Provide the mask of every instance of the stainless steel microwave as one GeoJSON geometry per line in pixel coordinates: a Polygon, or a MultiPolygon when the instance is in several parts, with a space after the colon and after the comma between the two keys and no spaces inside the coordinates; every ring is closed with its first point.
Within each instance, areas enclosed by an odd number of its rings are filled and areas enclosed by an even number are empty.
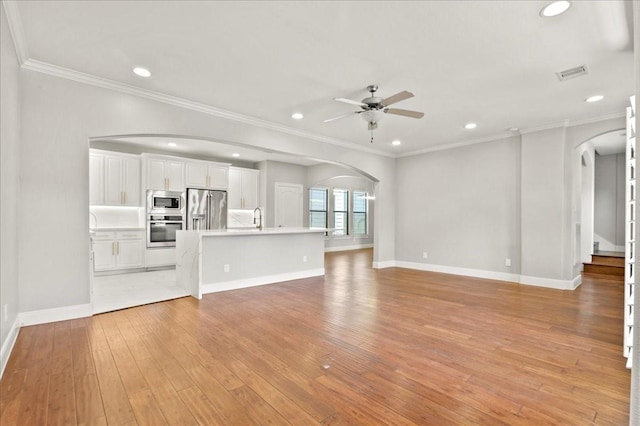
{"type": "Polygon", "coordinates": [[[184,215],[186,208],[186,198],[183,192],[164,191],[156,190],[147,190],[147,214],[172,215],[184,215]]]}

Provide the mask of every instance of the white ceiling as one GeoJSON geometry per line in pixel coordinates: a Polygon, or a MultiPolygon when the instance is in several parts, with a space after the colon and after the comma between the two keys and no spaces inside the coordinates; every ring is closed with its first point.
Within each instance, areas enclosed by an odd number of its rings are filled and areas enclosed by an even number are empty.
{"type": "Polygon", "coordinates": [[[553,18],[540,18],[539,11],[548,1],[353,1],[349,2],[327,1],[220,1],[16,1],[10,15],[12,32],[21,31],[20,49],[25,60],[31,60],[162,93],[311,134],[383,151],[390,155],[402,155],[507,135],[507,128],[518,127],[523,131],[623,114],[633,89],[633,52],[629,1],[574,1],[567,13],[553,18]],[[322,120],[358,109],[333,101],[332,97],[365,98],[367,84],[379,84],[379,95],[385,97],[406,89],[416,96],[395,106],[425,112],[421,120],[387,115],[375,132],[372,146],[366,124],[358,115],[329,123],[322,120]],[[589,75],[560,83],[554,73],[583,64],[590,70],[589,75]],[[146,66],[154,75],[144,80],[130,72],[134,66],[146,66]],[[583,100],[596,93],[606,96],[602,102],[587,104],[583,100]],[[306,116],[298,122],[289,116],[297,110],[306,116]],[[462,128],[469,120],[479,124],[473,131],[462,128]],[[394,138],[404,142],[399,148],[389,145],[394,138]]]}

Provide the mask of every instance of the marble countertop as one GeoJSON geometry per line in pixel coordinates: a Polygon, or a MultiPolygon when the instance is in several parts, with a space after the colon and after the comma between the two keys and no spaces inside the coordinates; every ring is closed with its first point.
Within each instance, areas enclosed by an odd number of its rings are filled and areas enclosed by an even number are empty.
{"type": "Polygon", "coordinates": [[[198,233],[203,237],[221,237],[238,236],[249,235],[253,236],[258,235],[296,234],[307,233],[324,233],[328,231],[328,229],[322,228],[287,228],[281,227],[279,228],[263,228],[263,230],[259,230],[255,228],[226,229],[222,230],[211,230],[195,231],[191,230],[185,231],[177,231],[191,233],[195,232],[198,233]]]}
{"type": "Polygon", "coordinates": [[[101,227],[97,228],[90,228],[90,232],[96,232],[115,231],[143,231],[147,228],[141,227],[101,227]]]}

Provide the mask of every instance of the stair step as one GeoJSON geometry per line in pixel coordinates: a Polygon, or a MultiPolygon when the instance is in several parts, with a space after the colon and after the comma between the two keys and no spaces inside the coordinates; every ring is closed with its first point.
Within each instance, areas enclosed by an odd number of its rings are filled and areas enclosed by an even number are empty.
{"type": "Polygon", "coordinates": [[[619,276],[624,277],[624,266],[616,266],[599,264],[589,263],[585,263],[583,270],[585,273],[589,273],[614,276],[619,276]]]}
{"type": "Polygon", "coordinates": [[[615,282],[620,283],[624,283],[624,276],[614,275],[609,275],[594,273],[583,272],[583,278],[587,278],[596,279],[602,281],[608,281],[613,283],[615,282]]]}
{"type": "Polygon", "coordinates": [[[599,255],[592,255],[592,264],[605,265],[624,267],[625,259],[622,257],[603,256],[599,255]]]}

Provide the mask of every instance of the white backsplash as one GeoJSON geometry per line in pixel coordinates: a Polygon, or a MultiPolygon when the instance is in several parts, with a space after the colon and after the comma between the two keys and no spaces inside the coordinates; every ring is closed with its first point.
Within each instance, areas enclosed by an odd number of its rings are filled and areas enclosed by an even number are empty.
{"type": "MultiPolygon", "coordinates": [[[[227,228],[235,228],[252,227],[256,227],[253,223],[253,211],[247,210],[228,210],[227,228]]],[[[264,224],[264,217],[263,222],[264,224]]]]}
{"type": "Polygon", "coordinates": [[[143,228],[145,224],[144,208],[140,207],[126,207],[104,206],[90,206],[90,211],[89,220],[90,228],[113,228],[128,227],[143,228]]]}

